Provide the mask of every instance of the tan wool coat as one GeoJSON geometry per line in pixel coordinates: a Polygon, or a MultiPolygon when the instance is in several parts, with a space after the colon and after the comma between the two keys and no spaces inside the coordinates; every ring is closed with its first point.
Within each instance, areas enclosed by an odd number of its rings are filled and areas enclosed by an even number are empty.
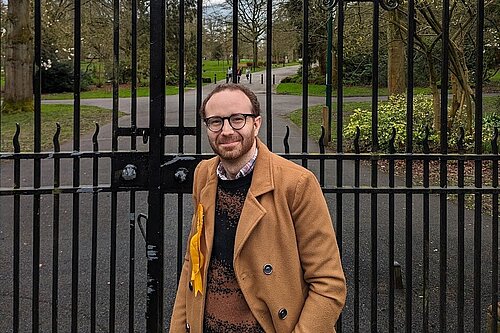
{"type": "MultiPolygon", "coordinates": [[[[324,196],[316,178],[310,171],[269,151],[262,142],[258,140],[258,153],[251,185],[240,218],[236,233],[233,264],[237,280],[251,311],[265,332],[288,333],[335,332],[334,325],[342,310],[346,295],[346,286],[332,222],[324,196]]],[[[187,332],[202,333],[203,326],[206,280],[213,240],[217,181],[216,168],[220,159],[216,157],[199,164],[195,172],[193,195],[195,207],[202,203],[204,216],[204,223],[201,241],[201,251],[204,255],[203,274],[203,293],[195,295],[190,281],[191,271],[189,245],[185,259],[171,320],[170,332],[175,333],[187,332]]],[[[197,216],[195,212],[189,240],[196,231],[197,216]]]]}

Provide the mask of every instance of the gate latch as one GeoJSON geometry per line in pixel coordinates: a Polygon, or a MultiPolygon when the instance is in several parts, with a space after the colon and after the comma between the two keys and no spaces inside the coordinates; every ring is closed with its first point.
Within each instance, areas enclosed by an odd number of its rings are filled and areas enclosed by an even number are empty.
{"type": "Polygon", "coordinates": [[[193,156],[175,155],[171,156],[165,156],[166,161],[161,166],[161,187],[165,193],[191,193],[192,190],[194,171],[199,161],[199,159],[193,156]]]}

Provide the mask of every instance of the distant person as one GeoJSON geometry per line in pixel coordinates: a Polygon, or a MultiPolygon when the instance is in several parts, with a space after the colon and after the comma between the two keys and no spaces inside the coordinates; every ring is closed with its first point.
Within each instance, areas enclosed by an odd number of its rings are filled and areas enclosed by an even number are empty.
{"type": "Polygon", "coordinates": [[[226,83],[228,83],[232,78],[232,68],[230,67],[229,66],[227,70],[226,83]]]}
{"type": "Polygon", "coordinates": [[[239,68],[237,70],[237,82],[240,83],[240,79],[242,74],[242,70],[243,69],[239,68]]]}
{"type": "Polygon", "coordinates": [[[247,68],[245,72],[246,76],[246,80],[249,81],[250,76],[250,72],[251,72],[249,68],[247,68]]]}
{"type": "Polygon", "coordinates": [[[255,94],[243,85],[231,83],[219,85],[205,98],[200,109],[200,115],[206,125],[208,140],[217,157],[199,162],[194,174],[193,199],[195,211],[170,325],[170,333],[261,332],[288,333],[292,332],[319,333],[333,333],[335,324],[343,308],[346,296],[346,285],[333,226],[326,201],[315,175],[308,170],[271,152],[257,136],[262,123],[260,105],[255,94]]]}

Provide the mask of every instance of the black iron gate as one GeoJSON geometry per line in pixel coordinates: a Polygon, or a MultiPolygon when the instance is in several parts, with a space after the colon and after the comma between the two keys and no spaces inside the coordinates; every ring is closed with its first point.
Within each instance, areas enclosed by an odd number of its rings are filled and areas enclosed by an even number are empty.
{"type": "MultiPolygon", "coordinates": [[[[13,148],[0,151],[0,182],[1,295],[2,331],[103,332],[128,331],[159,332],[167,329],[191,211],[190,191],[193,171],[199,160],[210,157],[197,113],[203,97],[202,68],[203,2],[197,1],[197,78],[195,91],[184,91],[185,46],[183,37],[179,41],[178,75],[179,95],[165,98],[165,57],[166,1],[150,1],[150,96],[147,100],[137,97],[137,15],[132,15],[131,45],[120,45],[120,1],[113,1],[113,114],[111,126],[97,126],[91,139],[80,133],[80,78],[77,70],[74,79],[74,132],[72,145],[59,143],[60,127],[55,130],[53,151],[41,152],[41,61],[41,0],[34,3],[35,99],[33,152],[22,152],[19,143],[20,127],[13,139],[13,148]],[[117,95],[121,47],[131,48],[131,98],[125,102],[117,95]],[[125,109],[129,115],[119,119],[119,111],[125,109]]],[[[262,136],[270,148],[316,172],[331,208],[348,282],[348,300],[338,327],[338,332],[379,331],[484,331],[488,322],[486,308],[498,302],[498,133],[481,133],[484,32],[484,0],[475,1],[477,13],[476,111],[475,141],[481,143],[483,135],[491,135],[491,153],[483,154],[482,145],[476,143],[474,154],[450,153],[446,144],[441,145],[439,153],[430,153],[423,141],[423,153],[414,153],[412,138],[413,104],[408,102],[405,153],[397,153],[393,145],[385,152],[378,148],[379,10],[394,10],[398,1],[369,0],[373,3],[372,118],[372,150],[362,154],[355,143],[355,153],[344,152],[343,131],[343,68],[339,65],[337,87],[337,146],[327,152],[321,137],[317,149],[308,135],[308,106],[319,102],[308,94],[309,66],[303,68],[303,97],[294,101],[302,110],[302,129],[287,128],[276,114],[282,97],[273,94],[275,69],[272,65],[273,2],[267,1],[266,72],[262,76],[258,94],[265,109],[265,132],[262,136]],[[466,161],[475,161],[474,185],[464,184],[466,161]],[[439,185],[430,183],[430,164],[439,164],[439,185]],[[458,185],[448,185],[448,167],[456,164],[458,185]],[[492,171],[489,185],[484,185],[483,166],[487,162],[492,171]],[[491,200],[492,215],[483,215],[482,207],[486,200],[491,200]],[[474,209],[464,207],[467,195],[474,196],[474,209]],[[404,176],[396,177],[395,170],[397,163],[404,165],[404,176]],[[423,164],[422,175],[412,170],[415,163],[423,164]],[[273,137],[284,138],[284,146],[274,144],[273,137]],[[448,202],[448,195],[457,195],[457,202],[448,202]]],[[[326,2],[325,7],[338,15],[338,63],[343,64],[343,43],[344,11],[351,1],[326,2]]],[[[74,1],[74,65],[79,69],[81,61],[81,2],[74,1]]],[[[233,0],[232,31],[232,74],[238,70],[238,0],[233,0]]],[[[408,18],[407,59],[413,59],[415,20],[408,18]]],[[[310,1],[304,0],[302,41],[308,41],[311,36],[308,29],[310,1]]],[[[450,0],[443,0],[443,41],[448,41],[450,0]]],[[[413,101],[413,60],[407,63],[407,101],[413,101]]],[[[447,85],[441,85],[441,119],[447,119],[447,85]]],[[[302,62],[310,63],[308,42],[302,42],[302,62]]],[[[404,2],[410,18],[415,17],[415,0],[404,2]]],[[[184,22],[185,0],[178,2],[180,22],[184,22]]],[[[442,66],[442,82],[448,82],[449,67],[442,66]]],[[[448,47],[444,44],[443,63],[448,63],[448,47]]],[[[137,0],[130,0],[132,13],[137,11],[137,0]]],[[[441,142],[447,142],[447,129],[441,131],[441,142]]],[[[185,35],[184,24],[179,24],[179,36],[185,35]]],[[[331,94],[332,80],[327,76],[327,85],[331,94]]],[[[499,320],[494,310],[492,321],[499,320]]]]}

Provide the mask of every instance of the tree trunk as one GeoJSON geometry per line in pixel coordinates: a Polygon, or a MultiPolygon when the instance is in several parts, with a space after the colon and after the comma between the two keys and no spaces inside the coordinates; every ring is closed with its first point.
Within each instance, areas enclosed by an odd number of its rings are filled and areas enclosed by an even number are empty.
{"type": "Polygon", "coordinates": [[[433,127],[436,132],[440,132],[441,119],[440,118],[441,115],[440,92],[437,85],[438,80],[438,76],[435,69],[432,54],[428,53],[426,58],[428,63],[429,73],[429,81],[433,99],[433,127]]]}
{"type": "Polygon", "coordinates": [[[388,33],[387,37],[388,39],[388,91],[389,95],[404,94],[406,86],[405,81],[406,81],[405,70],[405,45],[402,37],[403,33],[397,24],[393,23],[401,21],[401,15],[399,11],[396,10],[387,12],[389,16],[388,33]]]}
{"type": "Polygon", "coordinates": [[[29,0],[10,0],[8,4],[6,45],[5,72],[5,89],[3,105],[3,111],[7,113],[33,111],[33,83],[32,36],[30,27],[29,0]]]}
{"type": "MultiPolygon", "coordinates": [[[[338,74],[337,57],[337,53],[335,48],[333,48],[332,51],[332,69],[331,67],[332,75],[332,82],[333,87],[337,87],[338,74]]],[[[334,90],[336,89],[334,88],[333,88],[334,90]]]]}
{"type": "Polygon", "coordinates": [[[258,49],[257,40],[254,39],[254,42],[252,43],[253,61],[253,70],[255,70],[258,65],[258,49]]]}

